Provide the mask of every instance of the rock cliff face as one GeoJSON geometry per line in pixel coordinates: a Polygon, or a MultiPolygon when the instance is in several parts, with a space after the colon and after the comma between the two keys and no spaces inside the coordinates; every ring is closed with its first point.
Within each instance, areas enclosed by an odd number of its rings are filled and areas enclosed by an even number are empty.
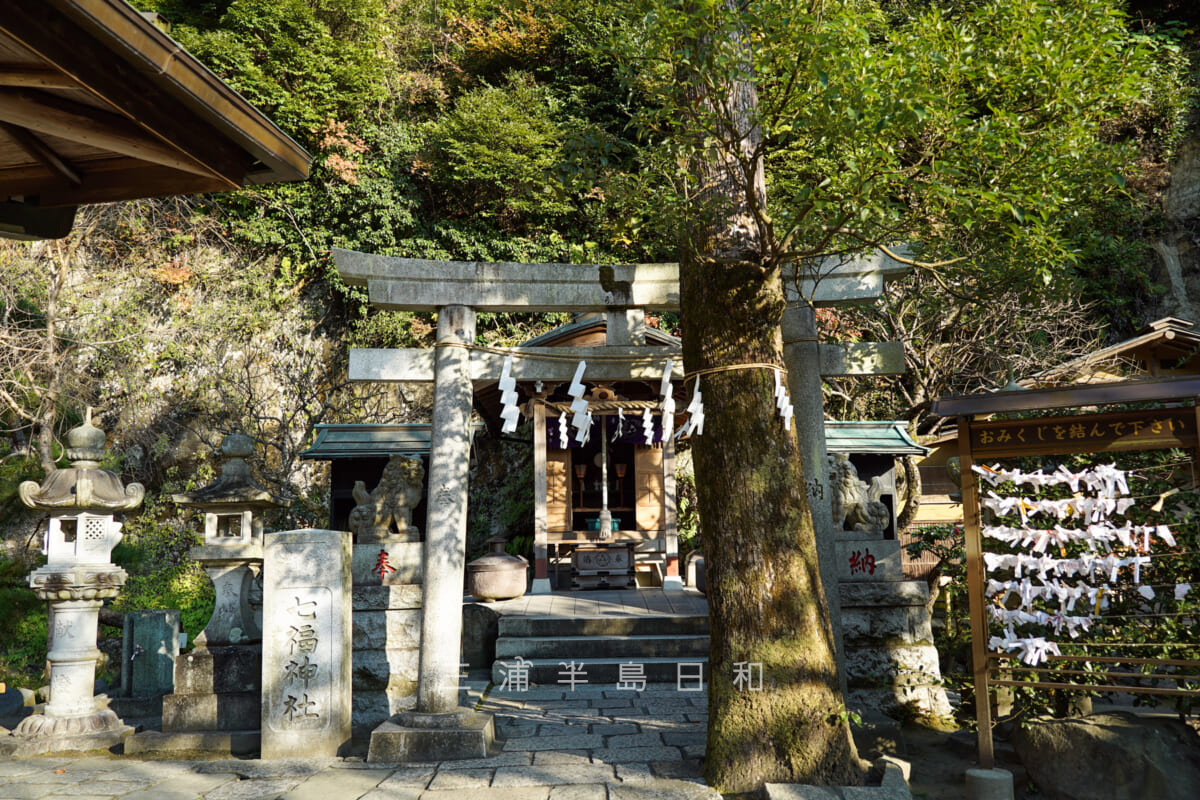
{"type": "Polygon", "coordinates": [[[1152,244],[1159,257],[1159,273],[1155,278],[1169,290],[1160,299],[1160,316],[1174,316],[1197,322],[1196,312],[1200,309],[1200,135],[1192,134],[1181,146],[1170,168],[1170,181],[1162,199],[1162,207],[1166,222],[1164,235],[1152,244]]]}

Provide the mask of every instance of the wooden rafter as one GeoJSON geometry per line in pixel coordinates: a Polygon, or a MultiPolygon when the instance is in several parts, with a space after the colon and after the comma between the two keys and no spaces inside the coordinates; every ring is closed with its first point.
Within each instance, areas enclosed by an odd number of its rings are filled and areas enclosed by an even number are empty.
{"type": "MultiPolygon", "coordinates": [[[[225,181],[224,191],[239,187],[253,164],[253,158],[210,125],[196,117],[179,96],[166,92],[150,72],[113,57],[113,51],[82,25],[83,18],[75,13],[100,14],[124,34],[134,33],[124,13],[106,3],[36,2],[0,2],[5,11],[0,26],[26,49],[35,52],[58,69],[74,78],[90,95],[112,106],[141,132],[142,143],[158,142],[160,149],[148,148],[146,154],[166,150],[173,155],[154,158],[126,150],[112,150],[194,174],[205,174],[225,181]],[[72,10],[65,14],[60,6],[72,10]]],[[[175,56],[169,60],[147,66],[168,69],[175,56]]]]}
{"type": "Polygon", "coordinates": [[[56,69],[23,65],[0,63],[0,86],[7,87],[51,89],[76,89],[80,88],[78,83],[68,75],[56,69]]]}
{"type": "Polygon", "coordinates": [[[20,148],[37,161],[46,166],[63,178],[75,185],[81,184],[82,180],[77,170],[44,142],[24,128],[4,122],[0,122],[0,129],[16,143],[20,148]]]}
{"type": "Polygon", "coordinates": [[[188,173],[126,157],[95,159],[80,164],[82,184],[75,186],[42,164],[0,170],[0,198],[18,195],[38,197],[39,205],[45,207],[74,205],[180,194],[191,194],[224,191],[224,182],[216,178],[188,173]]]}
{"type": "MultiPolygon", "coordinates": [[[[0,89],[0,120],[19,127],[59,137],[193,174],[219,177],[209,168],[166,144],[145,134],[139,126],[120,116],[86,105],[65,100],[54,95],[29,89],[0,89]]],[[[232,181],[229,188],[237,188],[232,181]]]]}

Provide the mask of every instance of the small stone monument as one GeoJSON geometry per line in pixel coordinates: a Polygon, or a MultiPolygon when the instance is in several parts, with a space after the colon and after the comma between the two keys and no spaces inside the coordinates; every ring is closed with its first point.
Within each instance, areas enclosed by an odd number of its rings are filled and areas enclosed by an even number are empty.
{"type": "Polygon", "coordinates": [[[50,601],[53,614],[52,645],[47,657],[51,665],[50,696],[43,713],[26,717],[12,734],[19,742],[14,754],[27,755],[51,751],[105,749],[119,743],[134,731],[106,706],[106,698],[93,696],[98,650],[96,646],[98,613],[103,600],[116,596],[128,574],[110,562],[111,552],[122,537],[121,524],[113,515],[140,507],[145,489],[137,482],[124,487],[116,474],[99,468],[106,440],[105,433],[92,425],[90,407],[84,424],[67,432],[66,451],[71,467],[52,471],[41,485],[29,480],[19,486],[19,495],[26,506],[51,514],[43,548],[48,563],[30,574],[29,583],[39,598],[50,601]]]}
{"type": "Polygon", "coordinates": [[[253,440],[239,432],[223,438],[220,452],[225,459],[220,476],[208,486],[172,498],[179,505],[204,511],[204,545],[192,548],[189,555],[202,565],[215,587],[214,611],[204,630],[194,638],[195,648],[175,661],[174,693],[163,698],[162,734],[141,733],[127,744],[127,752],[169,749],[197,749],[242,754],[258,750],[261,707],[263,512],[280,506],[281,500],[254,482],[246,458],[253,454],[253,440]]]}
{"type": "Polygon", "coordinates": [[[847,706],[871,708],[894,713],[898,710],[947,719],[953,712],[944,690],[927,607],[928,589],[922,581],[904,581],[899,540],[886,538],[886,531],[893,523],[892,510],[884,501],[888,482],[881,475],[864,482],[846,454],[830,454],[829,459],[832,512],[838,561],[839,595],[848,690],[846,694],[847,706]]]}

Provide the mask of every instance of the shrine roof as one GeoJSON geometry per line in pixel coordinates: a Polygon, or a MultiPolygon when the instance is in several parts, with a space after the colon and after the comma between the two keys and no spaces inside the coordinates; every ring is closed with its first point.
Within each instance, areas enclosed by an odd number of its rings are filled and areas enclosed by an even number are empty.
{"type": "MultiPolygon", "coordinates": [[[[603,335],[607,328],[607,318],[602,315],[584,317],[560,326],[524,342],[519,347],[572,346],[577,340],[593,334],[603,335]]],[[[645,329],[646,346],[682,346],[679,338],[647,325],[645,329]]]]}
{"type": "Polygon", "coordinates": [[[904,421],[849,421],[827,420],[825,424],[826,448],[828,453],[851,454],[911,455],[927,455],[931,449],[915,442],[909,435],[904,421]]]}
{"type": "Polygon", "coordinates": [[[1169,316],[1152,322],[1130,338],[1051,368],[1018,383],[1034,389],[1069,383],[1109,383],[1125,380],[1135,375],[1159,377],[1200,373],[1200,333],[1195,330],[1192,322],[1169,316]]]}
{"type": "Polygon", "coordinates": [[[229,191],[245,185],[305,179],[312,159],[305,150],[185,50],[150,19],[121,0],[0,0],[0,210],[6,236],[44,239],[43,227],[58,236],[70,230],[73,206],[157,196],[229,191]],[[49,219],[65,220],[65,231],[49,219]]]}

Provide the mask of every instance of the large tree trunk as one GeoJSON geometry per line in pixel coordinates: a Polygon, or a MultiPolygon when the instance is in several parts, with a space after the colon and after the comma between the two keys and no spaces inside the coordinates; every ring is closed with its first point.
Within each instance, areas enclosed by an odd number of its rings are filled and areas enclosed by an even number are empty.
{"type": "MultiPolygon", "coordinates": [[[[704,770],[708,783],[725,793],[755,791],[766,782],[796,782],[833,785],[859,785],[861,777],[840,695],[829,616],[818,568],[816,545],[795,432],[785,431],[773,399],[774,380],[769,369],[753,368],[716,371],[700,376],[705,418],[704,433],[693,440],[697,493],[703,531],[711,629],[708,738],[704,770]],[[761,665],[762,691],[735,686],[737,664],[761,665]]],[[[690,169],[697,186],[696,211],[681,249],[680,270],[684,357],[689,372],[757,363],[783,365],[779,324],[784,305],[778,266],[763,255],[762,232],[753,212],[765,199],[760,161],[740,162],[728,152],[713,150],[696,157],[690,169]]],[[[757,100],[752,84],[732,85],[726,106],[748,111],[757,100]]],[[[747,124],[742,133],[742,154],[755,153],[757,129],[747,124]]]]}

